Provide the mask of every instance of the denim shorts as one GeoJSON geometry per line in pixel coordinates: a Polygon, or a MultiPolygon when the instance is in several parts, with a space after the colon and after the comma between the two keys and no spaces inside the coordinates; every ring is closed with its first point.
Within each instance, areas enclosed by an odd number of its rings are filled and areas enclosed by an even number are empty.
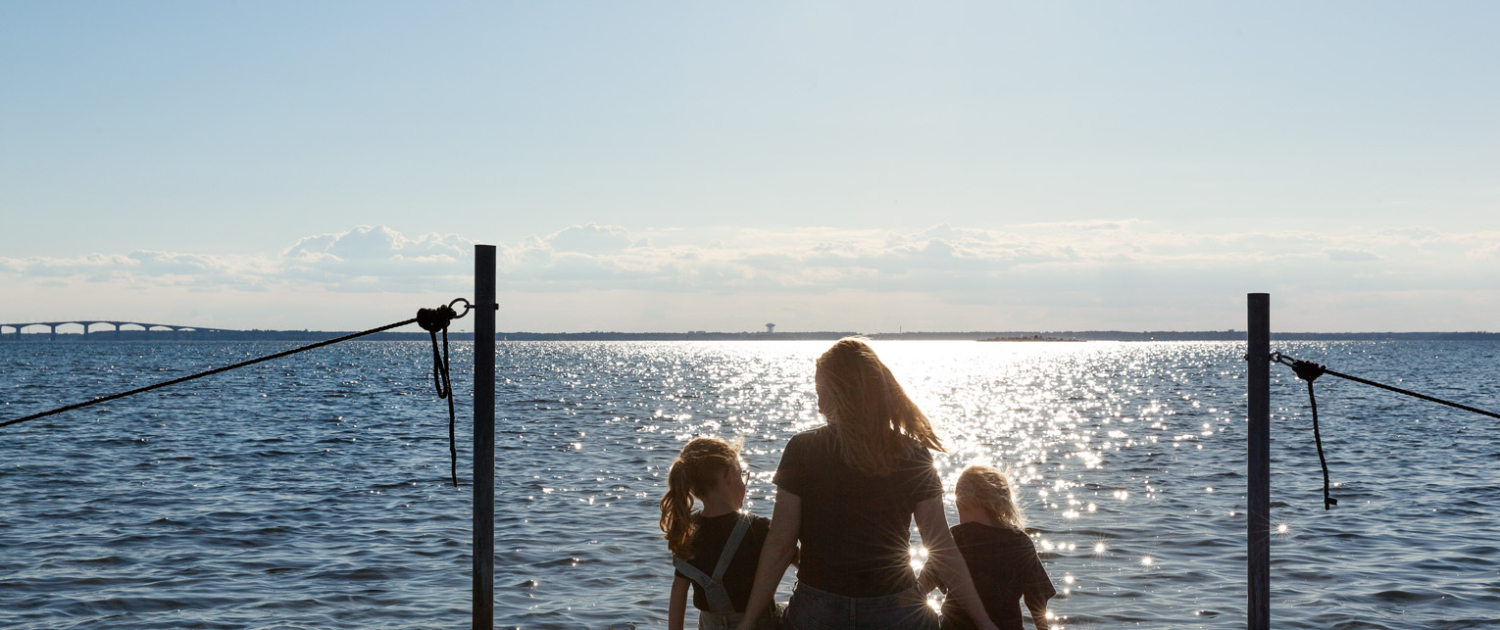
{"type": "Polygon", "coordinates": [[[909,591],[886,596],[863,598],[841,596],[798,583],[793,590],[783,621],[784,630],[936,630],[938,626],[938,615],[927,603],[926,598],[914,588],[909,591]]]}

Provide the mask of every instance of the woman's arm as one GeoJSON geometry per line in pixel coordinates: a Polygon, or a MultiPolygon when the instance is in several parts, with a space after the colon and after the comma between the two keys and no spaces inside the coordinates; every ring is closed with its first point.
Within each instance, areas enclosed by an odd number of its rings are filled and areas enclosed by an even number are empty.
{"type": "Polygon", "coordinates": [[[939,578],[948,588],[947,597],[956,600],[962,610],[981,630],[998,630],[985,611],[974,587],[966,565],[949,531],[941,497],[920,501],[915,507],[914,516],[924,544],[928,551],[929,563],[939,578]]]}
{"type": "Polygon", "coordinates": [[[683,630],[685,621],[685,611],[690,580],[679,576],[674,576],[669,605],[668,630],[683,630]]]}
{"type": "Polygon", "coordinates": [[[787,491],[778,489],[771,524],[761,551],[751,594],[742,620],[736,630],[750,630],[754,628],[759,616],[771,605],[776,589],[789,565],[797,554],[796,544],[800,527],[800,497],[787,491]]]}

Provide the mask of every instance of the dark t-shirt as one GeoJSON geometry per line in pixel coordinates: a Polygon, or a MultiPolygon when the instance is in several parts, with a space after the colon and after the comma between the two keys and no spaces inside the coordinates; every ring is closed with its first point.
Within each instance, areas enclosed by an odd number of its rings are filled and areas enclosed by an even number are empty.
{"type": "Polygon", "coordinates": [[[815,588],[848,597],[871,597],[889,595],[911,588],[914,582],[910,553],[910,528],[915,505],[923,500],[942,497],[942,487],[930,453],[913,440],[894,473],[884,478],[865,476],[847,466],[837,454],[835,433],[827,426],[798,434],[788,441],[773,483],[801,499],[801,517],[798,537],[802,548],[797,580],[815,588]]]}
{"type": "MultiPolygon", "coordinates": [[[[976,522],[965,522],[951,528],[951,533],[965,561],[976,589],[991,620],[1002,630],[1024,630],[1019,600],[1023,595],[1032,603],[1044,603],[1057,593],[1038,557],[1033,541],[1025,534],[1016,530],[993,527],[976,522]]],[[[943,608],[944,628],[964,629],[976,627],[950,598],[943,608]]]]}
{"type": "MultiPolygon", "coordinates": [[[[737,612],[744,612],[750,596],[760,555],[770,524],[770,519],[752,515],[754,519],[745,534],[722,580],[737,612]]],[[[697,528],[690,543],[694,556],[688,562],[706,574],[711,575],[719,560],[722,550],[737,521],[737,513],[732,512],[706,519],[697,513],[692,517],[697,528]]],[[[707,596],[697,583],[693,581],[693,605],[700,610],[709,610],[707,596]]],[[[678,578],[691,579],[677,571],[673,571],[678,578]]]]}

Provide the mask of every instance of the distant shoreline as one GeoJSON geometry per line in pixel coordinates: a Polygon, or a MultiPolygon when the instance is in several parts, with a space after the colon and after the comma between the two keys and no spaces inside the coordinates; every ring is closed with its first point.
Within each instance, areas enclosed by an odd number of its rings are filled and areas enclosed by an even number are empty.
{"type": "MultiPolygon", "coordinates": [[[[1148,341],[1244,341],[1245,331],[999,331],[862,333],[850,331],[779,332],[617,332],[595,331],[570,333],[499,332],[496,339],[505,342],[536,341],[783,341],[832,340],[857,335],[876,340],[936,340],[977,341],[995,339],[1026,341],[1039,340],[1143,342],[1148,341]]],[[[86,338],[80,333],[58,333],[54,342],[173,341],[320,341],[349,334],[353,331],[223,330],[192,332],[123,330],[119,331],[94,331],[86,338]]],[[[1272,339],[1284,341],[1401,341],[1424,340],[1451,341],[1500,341],[1500,332],[1334,332],[1330,333],[1272,332],[1272,339]]],[[[429,339],[427,332],[382,332],[361,339],[379,341],[424,341],[429,339]]],[[[27,333],[19,339],[12,333],[0,334],[0,344],[49,341],[48,333],[27,333]]],[[[473,333],[455,331],[448,336],[454,341],[472,341],[473,333]]]]}

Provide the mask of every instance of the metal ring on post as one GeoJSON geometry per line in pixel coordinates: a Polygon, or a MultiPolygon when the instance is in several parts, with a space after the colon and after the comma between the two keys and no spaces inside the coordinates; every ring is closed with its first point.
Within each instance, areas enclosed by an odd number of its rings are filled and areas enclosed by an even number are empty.
{"type": "Polygon", "coordinates": [[[473,306],[466,298],[458,298],[448,303],[448,307],[451,311],[454,305],[462,302],[465,308],[462,312],[453,311],[455,312],[453,319],[461,319],[469,313],[469,311],[473,310],[473,306]]]}

